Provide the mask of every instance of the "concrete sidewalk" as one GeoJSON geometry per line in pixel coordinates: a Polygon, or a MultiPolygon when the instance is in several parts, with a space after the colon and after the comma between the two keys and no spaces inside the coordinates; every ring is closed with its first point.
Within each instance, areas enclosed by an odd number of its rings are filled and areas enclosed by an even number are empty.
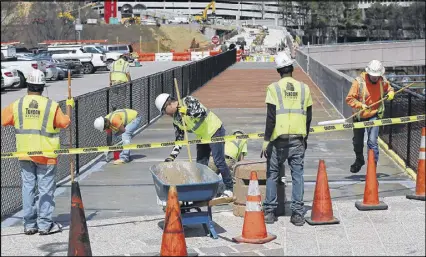
{"type": "MultiPolygon", "coordinates": [[[[362,199],[364,191],[365,166],[358,174],[349,173],[349,167],[354,159],[351,142],[352,130],[309,135],[305,164],[305,198],[308,211],[313,195],[319,159],[325,159],[335,214],[342,221],[340,225],[320,227],[311,227],[307,224],[300,229],[289,224],[289,216],[280,217],[279,223],[267,226],[269,231],[278,235],[278,239],[264,246],[236,245],[228,240],[241,233],[243,219],[232,215],[230,206],[213,207],[213,211],[222,212],[212,215],[220,237],[217,241],[206,237],[200,225],[186,231],[188,247],[200,253],[215,255],[222,252],[227,255],[237,251],[248,251],[252,254],[277,255],[283,252],[290,255],[318,255],[337,254],[350,255],[369,254],[373,255],[394,253],[424,255],[425,223],[424,203],[414,202],[405,199],[405,194],[413,190],[414,184],[392,160],[381,151],[377,171],[379,182],[379,196],[389,204],[389,210],[368,213],[360,212],[354,207],[354,200],[362,199]]],[[[157,225],[165,216],[156,202],[156,195],[149,167],[162,161],[170,154],[171,148],[166,148],[132,151],[133,161],[125,165],[116,166],[100,162],[90,171],[81,175],[80,186],[94,255],[153,253],[160,250],[161,230],[157,225]]],[[[242,129],[247,133],[264,132],[266,112],[264,101],[266,86],[280,77],[269,64],[238,63],[215,78],[194,94],[206,106],[211,108],[222,120],[229,135],[233,129],[242,129]]],[[[2,254],[12,255],[45,254],[66,254],[68,233],[43,237],[37,235],[28,237],[22,234],[21,218],[18,214],[8,220],[9,224],[16,222],[12,227],[2,228],[2,254]],[[23,243],[22,247],[16,247],[16,242],[23,243]]],[[[342,118],[307,76],[300,69],[296,69],[295,76],[310,86],[314,103],[313,126],[319,121],[342,118]]],[[[164,116],[134,138],[133,143],[160,142],[174,140],[174,136],[171,118],[164,116]]],[[[55,218],[67,228],[70,218],[70,189],[68,184],[57,189],[61,193],[56,199],[55,218]]],[[[248,144],[248,160],[259,161],[262,140],[251,140],[248,144]]],[[[286,166],[287,174],[287,196],[291,191],[290,170],[286,166]]],[[[187,160],[187,151],[183,148],[178,159],[187,160]]],[[[191,152],[195,159],[196,148],[192,145],[191,152]]]]}

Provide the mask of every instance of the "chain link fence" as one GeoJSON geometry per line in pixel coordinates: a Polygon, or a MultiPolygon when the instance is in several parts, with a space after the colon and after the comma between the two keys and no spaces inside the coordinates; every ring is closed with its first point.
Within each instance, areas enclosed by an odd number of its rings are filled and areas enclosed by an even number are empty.
{"type": "MultiPolygon", "coordinates": [[[[339,112],[348,118],[352,113],[351,108],[346,104],[345,99],[353,81],[353,78],[310,57],[297,49],[296,60],[300,67],[310,76],[313,81],[329,99],[339,112]]],[[[423,122],[418,122],[380,127],[380,131],[379,136],[386,144],[404,160],[406,165],[417,172],[418,162],[418,155],[421,139],[421,130],[426,124],[423,122]]],[[[425,95],[417,93],[407,89],[400,93],[391,101],[385,101],[385,109],[384,118],[389,118],[425,114],[425,95]]],[[[402,87],[396,84],[392,84],[396,91],[402,87]]]]}
{"type": "MultiPolygon", "coordinates": [[[[69,145],[69,130],[60,130],[61,148],[80,147],[95,147],[107,145],[107,137],[105,133],[101,133],[93,127],[93,122],[97,117],[104,116],[115,109],[126,108],[131,108],[137,111],[143,117],[140,127],[147,126],[160,117],[160,113],[155,106],[155,98],[162,93],[168,93],[176,97],[174,77],[178,82],[181,98],[189,95],[236,62],[236,50],[232,50],[191,63],[147,76],[109,88],[102,89],[75,97],[75,106],[72,112],[72,121],[71,125],[72,131],[72,146],[69,145]]],[[[18,159],[1,159],[1,216],[2,220],[12,215],[22,207],[20,167],[18,159]]],[[[70,174],[70,159],[75,162],[76,172],[83,172],[88,168],[88,164],[101,154],[94,152],[93,154],[71,155],[59,155],[58,160],[58,167],[56,177],[56,183],[62,180],[70,174]]],[[[1,127],[1,133],[2,143],[0,152],[16,152],[14,127],[1,127]]],[[[66,110],[65,101],[60,101],[59,104],[62,110],[66,110]]],[[[118,137],[113,139],[112,143],[115,144],[122,140],[118,137]]]]}

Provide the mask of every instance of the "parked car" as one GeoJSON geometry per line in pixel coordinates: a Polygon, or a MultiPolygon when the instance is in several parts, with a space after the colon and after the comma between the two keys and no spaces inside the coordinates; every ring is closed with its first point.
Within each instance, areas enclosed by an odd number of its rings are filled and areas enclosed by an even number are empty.
{"type": "Polygon", "coordinates": [[[38,69],[44,72],[46,80],[57,80],[58,75],[58,71],[56,67],[55,63],[48,60],[42,59],[35,59],[34,57],[30,57],[29,56],[25,57],[18,57],[18,60],[28,61],[29,60],[36,60],[38,64],[38,69]]]}
{"type": "Polygon", "coordinates": [[[58,69],[58,78],[59,80],[63,79],[60,74],[65,73],[65,77],[67,77],[68,69],[72,70],[71,71],[71,75],[80,74],[81,72],[82,67],[83,67],[79,59],[67,59],[63,60],[59,59],[53,59],[52,56],[52,52],[43,51],[31,57],[32,59],[37,60],[45,60],[51,62],[55,64],[57,69],[58,69]]]}
{"type": "Polygon", "coordinates": [[[20,84],[20,78],[16,69],[11,68],[7,68],[3,66],[1,66],[2,85],[1,88],[13,87],[20,84]]]}

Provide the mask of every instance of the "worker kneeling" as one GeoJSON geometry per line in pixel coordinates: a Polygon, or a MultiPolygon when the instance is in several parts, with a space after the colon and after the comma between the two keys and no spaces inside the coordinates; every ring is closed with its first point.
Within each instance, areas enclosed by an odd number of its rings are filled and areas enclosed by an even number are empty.
{"type": "MultiPolygon", "coordinates": [[[[116,136],[122,135],[123,146],[130,144],[134,133],[141,123],[142,117],[138,116],[138,112],[136,110],[128,109],[120,109],[114,111],[110,113],[104,117],[98,117],[94,122],[94,127],[102,132],[110,130],[116,136]]],[[[119,159],[114,161],[114,165],[126,163],[130,161],[130,150],[123,150],[120,154],[119,159]]]]}
{"type": "MultiPolygon", "coordinates": [[[[231,174],[231,177],[234,177],[234,165],[239,161],[243,160],[245,155],[246,156],[248,152],[247,147],[247,140],[245,139],[241,139],[243,140],[239,140],[229,141],[225,142],[225,160],[227,165],[230,170],[231,174]]],[[[215,164],[214,163],[213,156],[210,157],[209,167],[214,171],[217,173],[219,172],[215,164]]],[[[233,130],[233,135],[242,135],[245,133],[241,130],[235,130],[234,132],[233,130]]]]}
{"type": "MultiPolygon", "coordinates": [[[[176,141],[180,141],[184,140],[184,126],[182,122],[183,120],[185,122],[188,132],[194,133],[198,139],[210,139],[213,137],[225,136],[225,129],[222,124],[222,121],[211,111],[205,107],[195,98],[191,96],[183,98],[184,106],[179,106],[178,100],[163,92],[162,94],[158,95],[155,101],[155,105],[160,112],[164,113],[173,118],[173,124],[176,138],[176,141]]],[[[221,196],[226,197],[233,197],[233,183],[230,172],[225,160],[224,147],[224,142],[216,142],[218,143],[202,144],[197,144],[197,163],[207,166],[209,161],[210,153],[212,153],[214,162],[220,172],[225,186],[225,190],[221,196]]],[[[175,145],[170,155],[165,161],[168,162],[174,161],[178,155],[182,147],[179,145],[175,145]]]]}
{"type": "Polygon", "coordinates": [[[121,55],[117,60],[112,63],[112,66],[110,74],[110,86],[112,86],[123,83],[131,81],[131,78],[129,69],[130,65],[125,55],[121,55]]]}
{"type": "Polygon", "coordinates": [[[262,150],[260,158],[264,155],[267,159],[267,169],[266,194],[264,202],[265,218],[265,223],[273,223],[277,220],[275,213],[278,205],[277,198],[277,184],[279,183],[281,167],[287,159],[291,170],[292,182],[292,193],[290,206],[292,213],[290,221],[297,226],[301,226],[305,223],[304,216],[305,212],[303,199],[304,193],[304,160],[312,114],[312,100],[310,90],[308,86],[296,80],[292,77],[293,67],[293,61],[289,55],[283,52],[279,52],[275,58],[276,68],[281,77],[279,81],[268,86],[266,95],[267,113],[266,125],[262,150]]]}

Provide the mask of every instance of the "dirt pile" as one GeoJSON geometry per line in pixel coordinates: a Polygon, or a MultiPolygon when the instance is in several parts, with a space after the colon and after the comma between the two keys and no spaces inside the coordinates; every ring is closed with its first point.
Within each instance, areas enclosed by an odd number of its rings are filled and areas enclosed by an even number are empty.
{"type": "Polygon", "coordinates": [[[163,163],[158,166],[158,170],[157,175],[162,182],[166,184],[173,185],[189,184],[196,183],[202,183],[201,172],[198,168],[195,163],[185,162],[171,162],[169,163],[163,163]]]}

